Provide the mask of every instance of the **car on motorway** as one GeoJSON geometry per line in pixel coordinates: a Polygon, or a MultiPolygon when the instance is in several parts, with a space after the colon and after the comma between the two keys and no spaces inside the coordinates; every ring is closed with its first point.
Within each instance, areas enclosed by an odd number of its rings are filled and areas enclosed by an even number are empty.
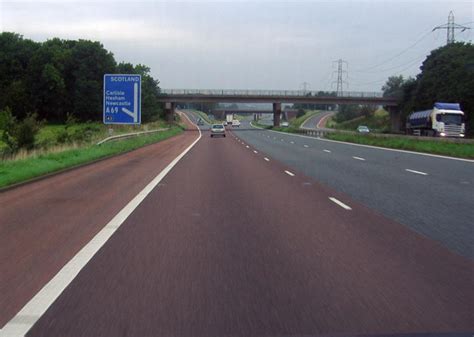
{"type": "Polygon", "coordinates": [[[368,127],[363,125],[359,125],[357,129],[357,132],[360,133],[370,133],[370,131],[368,127]]]}
{"type": "Polygon", "coordinates": [[[211,127],[211,137],[217,136],[221,136],[226,137],[225,130],[225,128],[223,124],[213,124],[211,127]]]}
{"type": "Polygon", "coordinates": [[[239,120],[235,119],[232,121],[232,127],[240,127],[240,123],[241,124],[239,120]]]}

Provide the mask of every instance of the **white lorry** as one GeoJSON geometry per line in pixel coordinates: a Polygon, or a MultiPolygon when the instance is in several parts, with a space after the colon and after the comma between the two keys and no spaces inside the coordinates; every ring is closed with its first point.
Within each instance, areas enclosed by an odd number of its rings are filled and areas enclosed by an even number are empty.
{"type": "Polygon", "coordinates": [[[228,125],[232,125],[233,118],[233,114],[226,114],[226,124],[228,125]]]}
{"type": "Polygon", "coordinates": [[[464,113],[461,109],[459,103],[446,103],[436,102],[433,108],[428,110],[413,112],[407,118],[406,127],[407,133],[420,136],[447,137],[465,137],[465,132],[464,113]]]}

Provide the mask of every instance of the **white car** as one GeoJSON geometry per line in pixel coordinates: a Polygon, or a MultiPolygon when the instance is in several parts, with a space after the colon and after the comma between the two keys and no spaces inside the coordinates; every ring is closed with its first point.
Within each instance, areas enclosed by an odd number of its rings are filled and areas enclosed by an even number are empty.
{"type": "Polygon", "coordinates": [[[370,131],[368,127],[363,125],[359,125],[361,126],[358,126],[357,131],[360,133],[370,133],[370,131]]]}
{"type": "Polygon", "coordinates": [[[221,136],[226,137],[225,132],[225,128],[223,124],[213,124],[211,127],[210,132],[211,130],[211,137],[217,136],[221,136]]]}
{"type": "Polygon", "coordinates": [[[232,122],[232,127],[240,127],[240,121],[236,119],[235,118],[232,122]]]}

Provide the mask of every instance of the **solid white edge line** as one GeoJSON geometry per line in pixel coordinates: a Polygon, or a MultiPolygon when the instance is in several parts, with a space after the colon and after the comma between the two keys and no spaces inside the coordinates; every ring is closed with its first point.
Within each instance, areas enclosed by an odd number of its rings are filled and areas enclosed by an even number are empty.
{"type": "MultiPolygon", "coordinates": [[[[362,147],[375,149],[380,150],[404,153],[432,157],[446,159],[461,161],[472,163],[474,163],[474,160],[461,158],[452,157],[440,155],[431,154],[427,153],[410,151],[406,150],[386,148],[369,145],[359,144],[340,141],[326,139],[317,137],[313,137],[295,134],[272,130],[265,129],[266,131],[271,132],[299,137],[320,141],[322,141],[342,144],[346,145],[362,147]]],[[[253,128],[262,129],[264,128],[257,127],[250,123],[253,128]]]]}
{"type": "Polygon", "coordinates": [[[365,161],[365,159],[361,157],[353,156],[352,157],[352,158],[357,160],[364,161],[365,161]]]}
{"type": "Polygon", "coordinates": [[[268,162],[269,160],[270,162],[269,158],[265,157],[264,156],[264,160],[268,162]]]}
{"type": "Polygon", "coordinates": [[[186,118],[199,129],[199,137],[170,163],[141,191],[94,236],[70,261],[66,263],[56,275],[5,325],[1,331],[3,337],[15,337],[24,336],[78,274],[130,215],[141,203],[147,196],[171,170],[193,147],[201,138],[202,134],[199,128],[183,113],[186,118]]]}
{"type": "Polygon", "coordinates": [[[405,169],[406,171],[417,174],[421,175],[425,175],[425,176],[429,174],[424,172],[423,172],[410,169],[405,169]]]}
{"type": "Polygon", "coordinates": [[[287,170],[284,171],[284,172],[289,175],[291,176],[295,176],[295,174],[287,170]]]}
{"type": "Polygon", "coordinates": [[[353,209],[349,206],[345,204],[337,199],[333,197],[329,197],[330,200],[338,205],[343,208],[347,210],[351,210],[353,209]]]}

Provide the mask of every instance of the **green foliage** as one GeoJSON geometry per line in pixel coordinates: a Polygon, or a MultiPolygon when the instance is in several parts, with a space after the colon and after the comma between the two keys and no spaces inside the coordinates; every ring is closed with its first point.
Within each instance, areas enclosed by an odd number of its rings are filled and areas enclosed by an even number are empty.
{"type": "Polygon", "coordinates": [[[331,127],[337,129],[355,131],[359,125],[364,125],[368,127],[371,131],[378,132],[388,132],[390,129],[390,117],[387,111],[380,109],[371,114],[367,115],[360,116],[353,119],[338,123],[333,124],[331,127]]]}
{"type": "Polygon", "coordinates": [[[468,134],[474,136],[474,89],[474,49],[474,45],[470,43],[462,43],[460,42],[447,45],[434,50],[430,54],[423,63],[421,67],[421,73],[414,79],[403,80],[401,76],[398,77],[394,76],[390,77],[383,89],[385,93],[397,92],[400,102],[400,106],[402,114],[402,125],[404,125],[405,119],[408,114],[414,111],[432,108],[434,103],[438,101],[443,102],[459,102],[466,115],[468,134]]]}
{"type": "Polygon", "coordinates": [[[16,123],[16,124],[11,131],[11,134],[16,141],[18,147],[21,148],[32,149],[35,143],[35,138],[40,128],[41,124],[37,120],[37,114],[30,114],[21,121],[16,123]]]}
{"type": "Polygon", "coordinates": [[[31,149],[35,144],[35,138],[41,126],[41,123],[37,121],[37,114],[28,114],[22,121],[18,121],[12,114],[11,111],[8,107],[5,109],[0,111],[0,126],[1,140],[4,144],[2,153],[6,152],[10,153],[15,151],[19,148],[31,149]]]}
{"type": "Polygon", "coordinates": [[[4,187],[13,184],[18,183],[42,175],[82,164],[128,151],[132,150],[145,145],[157,142],[175,135],[183,131],[180,127],[174,126],[168,130],[156,133],[118,141],[107,143],[100,146],[92,145],[81,148],[68,150],[57,153],[51,153],[32,158],[15,161],[6,161],[0,162],[0,187],[4,187]]]}
{"type": "Polygon", "coordinates": [[[334,132],[326,134],[326,138],[335,140],[370,145],[391,148],[443,155],[465,158],[474,158],[474,144],[453,143],[440,141],[421,140],[417,139],[411,139],[404,137],[390,137],[384,136],[364,135],[341,133],[334,132]]]}
{"type": "Polygon", "coordinates": [[[41,43],[25,39],[20,35],[3,31],[0,35],[0,110],[9,106],[14,117],[21,120],[33,111],[38,114],[38,118],[49,122],[64,123],[67,119],[69,114],[73,114],[78,121],[97,121],[102,119],[102,99],[103,75],[107,73],[130,73],[142,75],[142,122],[155,121],[162,113],[162,106],[156,103],[156,99],[159,94],[159,82],[150,75],[150,68],[143,65],[134,65],[127,63],[117,64],[112,53],[106,50],[101,43],[85,40],[64,40],[56,38],[41,43]]]}

